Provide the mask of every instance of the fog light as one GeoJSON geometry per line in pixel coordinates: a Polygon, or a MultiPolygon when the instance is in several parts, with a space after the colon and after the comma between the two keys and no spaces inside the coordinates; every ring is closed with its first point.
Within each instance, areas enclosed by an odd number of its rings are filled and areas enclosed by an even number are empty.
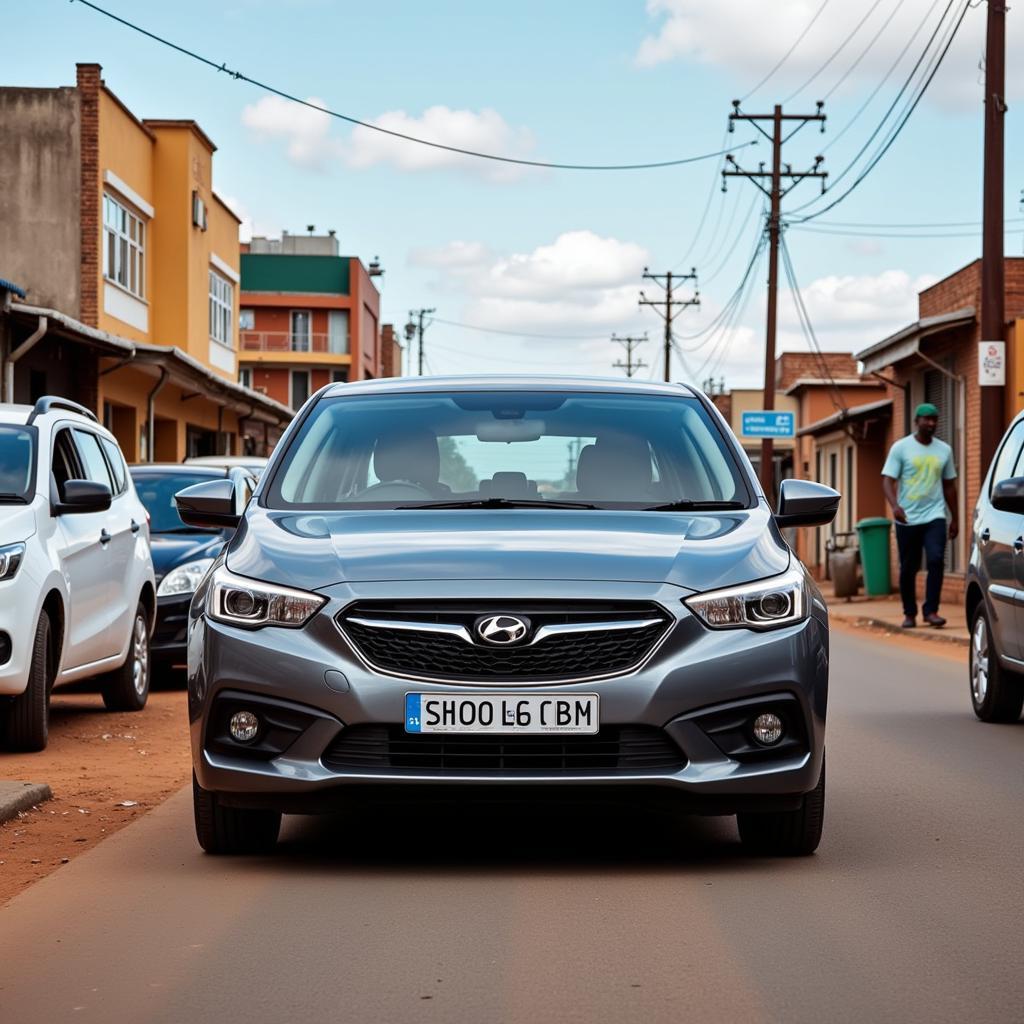
{"type": "Polygon", "coordinates": [[[762,713],[754,720],[753,733],[757,742],[764,746],[772,746],[778,743],[783,736],[784,728],[781,718],[773,713],[762,713]]]}
{"type": "Polygon", "coordinates": [[[229,723],[229,729],[232,737],[237,741],[243,743],[249,742],[257,736],[259,721],[256,715],[249,711],[242,710],[233,714],[229,723]]]}

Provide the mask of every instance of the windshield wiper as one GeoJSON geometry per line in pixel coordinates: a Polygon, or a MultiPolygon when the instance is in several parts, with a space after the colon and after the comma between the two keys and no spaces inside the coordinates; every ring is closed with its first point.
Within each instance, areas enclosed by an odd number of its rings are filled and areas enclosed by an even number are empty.
{"type": "Polygon", "coordinates": [[[567,509],[599,509],[597,505],[582,502],[536,499],[522,499],[497,497],[482,499],[455,500],[400,506],[396,507],[400,509],[463,509],[544,508],[567,509]]]}
{"type": "Polygon", "coordinates": [[[736,510],[746,508],[745,502],[733,500],[704,500],[683,499],[665,504],[647,507],[643,511],[703,511],[736,510]]]}
{"type": "Polygon", "coordinates": [[[28,504],[28,500],[21,494],[11,492],[9,493],[0,493],[0,502],[11,502],[24,504],[28,504]]]}

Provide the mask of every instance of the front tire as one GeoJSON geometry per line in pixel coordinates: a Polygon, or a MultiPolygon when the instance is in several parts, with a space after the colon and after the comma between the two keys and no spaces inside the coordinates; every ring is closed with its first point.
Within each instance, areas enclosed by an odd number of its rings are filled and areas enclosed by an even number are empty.
{"type": "Polygon", "coordinates": [[[50,693],[53,676],[53,656],[50,638],[51,627],[48,613],[44,609],[40,614],[33,643],[32,656],[28,680],[25,691],[11,700],[7,709],[2,732],[4,746],[10,751],[27,752],[41,751],[47,747],[50,693]]]}
{"type": "Polygon", "coordinates": [[[982,721],[996,723],[1010,723],[1019,720],[1024,703],[1024,677],[1005,669],[1000,662],[994,642],[989,618],[984,602],[978,605],[972,618],[969,663],[969,675],[972,706],[975,714],[982,721]]]}
{"type": "Polygon", "coordinates": [[[128,653],[124,665],[103,677],[102,695],[105,706],[111,711],[141,711],[147,703],[150,684],[149,619],[144,605],[140,602],[136,607],[128,653]]]}
{"type": "Polygon", "coordinates": [[[274,811],[231,807],[222,805],[216,794],[200,787],[194,773],[192,778],[195,828],[198,842],[205,852],[212,855],[249,854],[269,853],[276,845],[281,822],[281,813],[274,811]]]}
{"type": "Polygon", "coordinates": [[[825,762],[823,754],[822,766],[818,782],[814,789],[803,797],[800,808],[794,811],[763,813],[748,812],[737,814],[740,837],[745,847],[755,854],[766,856],[806,856],[814,853],[820,842],[823,830],[825,789],[825,762]]]}

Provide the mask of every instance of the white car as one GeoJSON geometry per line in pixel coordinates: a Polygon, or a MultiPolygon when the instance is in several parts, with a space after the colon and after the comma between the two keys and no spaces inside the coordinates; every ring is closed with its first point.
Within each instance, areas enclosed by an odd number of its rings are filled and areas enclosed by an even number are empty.
{"type": "Polygon", "coordinates": [[[268,457],[252,456],[193,456],[184,460],[185,464],[192,465],[197,465],[227,469],[238,467],[242,468],[251,473],[258,479],[265,469],[269,461],[268,457]]]}
{"type": "Polygon", "coordinates": [[[33,406],[0,405],[0,744],[11,750],[42,750],[47,742],[51,688],[90,677],[101,677],[103,701],[112,710],[142,710],[149,693],[149,644],[156,604],[147,512],[138,498],[117,441],[86,408],[64,399],[46,396],[33,406]]]}

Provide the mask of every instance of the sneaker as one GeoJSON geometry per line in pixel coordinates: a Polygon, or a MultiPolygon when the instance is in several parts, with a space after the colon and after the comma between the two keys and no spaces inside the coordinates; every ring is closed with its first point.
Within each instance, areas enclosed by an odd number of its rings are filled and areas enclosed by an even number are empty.
{"type": "Polygon", "coordinates": [[[906,616],[902,623],[902,628],[907,629],[916,627],[916,618],[912,616],[906,616]]]}
{"type": "Polygon", "coordinates": [[[925,622],[934,628],[941,628],[945,626],[947,621],[946,619],[936,613],[928,613],[923,616],[925,622]]]}

